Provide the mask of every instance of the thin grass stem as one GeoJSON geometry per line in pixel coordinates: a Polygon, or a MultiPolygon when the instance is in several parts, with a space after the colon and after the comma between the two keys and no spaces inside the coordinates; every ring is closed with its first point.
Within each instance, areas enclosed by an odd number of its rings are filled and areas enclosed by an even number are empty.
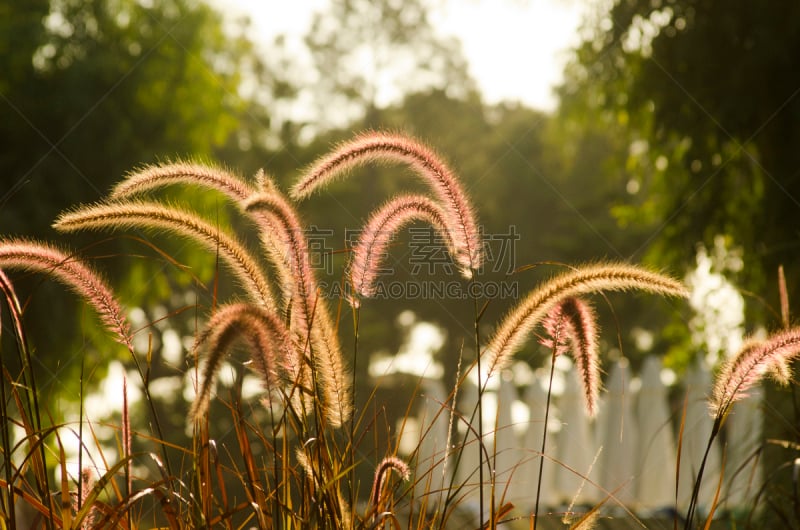
{"type": "Polygon", "coordinates": [[[724,416],[718,415],[715,419],[712,429],[698,472],[693,488],[692,494],[685,520],[685,530],[690,530],[693,526],[697,505],[699,501],[699,494],[706,463],[714,442],[721,429],[722,424],[724,420],[724,416]]]}
{"type": "MultiPolygon", "coordinates": [[[[478,387],[478,400],[477,407],[478,421],[479,487],[479,521],[483,524],[485,511],[483,490],[484,484],[483,461],[483,452],[481,451],[483,444],[483,412],[482,399],[485,388],[481,366],[480,332],[479,321],[479,310],[477,297],[473,296],[473,307],[475,316],[474,321],[474,328],[476,355],[478,387]]],[[[494,501],[494,479],[492,478],[491,510],[492,516],[490,523],[492,523],[494,511],[493,507],[494,501]]],[[[473,275],[470,277],[470,288],[475,280],[473,275]]],[[[473,293],[475,292],[471,287],[468,292],[473,293]]]]}
{"type": "Polygon", "coordinates": [[[543,467],[545,459],[546,443],[550,408],[552,392],[552,387],[555,368],[555,362],[558,351],[558,338],[556,337],[551,356],[551,362],[549,378],[544,421],[541,447],[540,462],[538,473],[537,486],[534,511],[533,530],[536,530],[539,518],[539,513],[540,499],[543,475],[543,467]]]}
{"type": "MultiPolygon", "coordinates": [[[[356,478],[355,475],[355,446],[354,442],[355,438],[355,414],[352,414],[349,419],[349,438],[348,443],[349,447],[347,464],[350,470],[350,506],[356,506],[355,491],[356,478]]],[[[356,380],[358,352],[360,313],[360,307],[356,305],[353,309],[354,336],[352,373],[351,396],[350,394],[351,404],[350,409],[356,411],[356,380]]]]}
{"type": "MultiPolygon", "coordinates": [[[[0,500],[3,504],[2,506],[3,514],[9,514],[9,518],[12,522],[16,520],[15,505],[15,491],[11,480],[12,464],[11,455],[12,455],[10,434],[9,432],[10,422],[5,421],[0,429],[0,435],[3,446],[3,465],[5,473],[5,479],[7,487],[7,492],[0,500]]],[[[6,377],[7,375],[5,363],[1,354],[0,356],[0,412],[4,418],[10,418],[7,407],[6,386],[6,377]]],[[[4,272],[0,269],[0,286],[5,296],[9,313],[13,313],[15,296],[12,285],[4,272]]],[[[2,322],[0,322],[0,335],[2,332],[2,322]]]]}

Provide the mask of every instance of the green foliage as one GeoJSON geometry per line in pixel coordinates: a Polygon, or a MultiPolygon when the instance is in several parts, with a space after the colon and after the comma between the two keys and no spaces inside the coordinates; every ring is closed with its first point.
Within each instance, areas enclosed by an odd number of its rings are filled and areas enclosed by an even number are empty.
{"type": "Polygon", "coordinates": [[[25,211],[23,207],[53,208],[93,200],[133,165],[178,153],[208,156],[234,132],[244,103],[236,96],[248,50],[245,41],[235,41],[224,35],[216,14],[206,7],[192,7],[180,0],[159,3],[149,8],[136,1],[110,1],[45,3],[35,16],[28,13],[30,3],[7,2],[5,21],[16,29],[3,35],[19,35],[18,20],[35,20],[24,46],[11,46],[2,56],[8,84],[5,88],[1,136],[7,154],[1,168],[8,187],[4,193],[3,223],[11,232],[44,233],[49,212],[25,211]]]}
{"type": "Polygon", "coordinates": [[[319,78],[312,86],[318,97],[319,107],[314,125],[318,127],[322,123],[342,124],[363,118],[368,126],[378,126],[376,110],[398,100],[405,94],[433,89],[446,90],[452,95],[463,95],[472,89],[472,83],[466,71],[466,63],[457,41],[440,37],[429,20],[425,2],[418,0],[399,2],[388,0],[334,0],[327,9],[316,14],[305,40],[314,62],[319,78]]]}
{"type": "MultiPolygon", "coordinates": [[[[238,92],[244,78],[271,86],[269,75],[246,38],[225,33],[218,13],[203,5],[181,0],[147,3],[129,0],[26,2],[0,1],[0,68],[4,73],[0,82],[0,142],[4,147],[0,162],[0,221],[5,233],[49,237],[52,233],[49,224],[55,213],[72,205],[94,201],[134,165],[180,156],[207,158],[231,144],[245,116],[262,116],[238,92]]],[[[190,276],[177,276],[178,285],[169,282],[159,272],[168,262],[142,242],[118,240],[86,251],[91,254],[110,256],[132,254],[149,256],[114,270],[115,281],[127,291],[141,291],[142,285],[149,285],[143,304],[153,303],[187,284],[190,276]]],[[[38,353],[45,359],[55,359],[71,342],[76,325],[74,303],[47,284],[36,283],[37,295],[26,311],[40,326],[48,314],[59,313],[61,326],[56,333],[36,333],[38,353]]],[[[214,264],[186,247],[157,242],[174,259],[194,262],[194,275],[206,281],[213,276],[214,264]]],[[[76,381],[78,366],[66,356],[62,380],[76,381]]],[[[186,196],[213,213],[217,204],[212,196],[186,196]]],[[[90,350],[109,350],[102,341],[90,350]]],[[[225,223],[226,212],[219,210],[218,217],[225,223]]]]}
{"type": "MultiPolygon", "coordinates": [[[[614,210],[621,223],[645,223],[653,233],[652,254],[676,265],[688,262],[695,242],[710,244],[716,234],[729,234],[745,250],[745,283],[750,290],[762,291],[781,263],[789,264],[799,244],[794,226],[798,192],[800,101],[796,96],[800,78],[800,29],[798,5],[780,2],[706,1],[615,1],[607,13],[600,13],[588,28],[589,36],[577,50],[562,91],[562,106],[566,114],[584,124],[595,119],[617,131],[628,144],[620,146],[619,157],[628,156],[628,162],[616,166],[624,169],[625,179],[636,179],[639,192],[614,210]]],[[[799,287],[797,275],[789,273],[789,291],[796,294],[799,287]]]]}

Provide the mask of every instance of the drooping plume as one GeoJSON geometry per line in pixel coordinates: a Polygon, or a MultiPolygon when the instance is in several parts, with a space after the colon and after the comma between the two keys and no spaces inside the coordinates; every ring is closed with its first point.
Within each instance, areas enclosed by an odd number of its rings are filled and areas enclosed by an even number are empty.
{"type": "Polygon", "coordinates": [[[528,335],[551,309],[563,299],[590,293],[606,291],[621,291],[635,289],[660,295],[688,297],[688,291],[680,282],[666,276],[632,265],[617,263],[586,266],[557,276],[530,292],[502,321],[487,345],[485,352],[488,362],[487,377],[508,365],[516,352],[522,347],[528,335]]]}
{"type": "MultiPolygon", "coordinates": [[[[372,297],[375,293],[376,283],[382,260],[387,252],[393,237],[403,226],[417,220],[427,221],[441,236],[450,253],[454,255],[453,240],[444,220],[445,214],[437,204],[426,197],[417,195],[404,195],[391,200],[373,213],[363,228],[353,249],[349,270],[349,276],[355,295],[362,297],[372,297]]],[[[350,302],[357,306],[359,302],[355,296],[350,302]]]]}
{"type": "Polygon", "coordinates": [[[570,350],[575,361],[576,368],[582,381],[586,403],[587,413],[591,418],[595,415],[600,386],[600,366],[598,340],[599,332],[593,307],[589,302],[577,297],[568,297],[557,304],[549,311],[543,321],[543,326],[550,338],[542,341],[545,346],[555,348],[557,356],[570,350]]]}
{"type": "Polygon", "coordinates": [[[259,212],[261,221],[259,226],[262,244],[270,256],[279,276],[284,283],[281,288],[285,298],[291,301],[292,306],[290,312],[299,325],[297,331],[307,340],[311,322],[316,288],[314,277],[309,261],[309,251],[303,227],[294,210],[284,197],[276,192],[255,194],[241,204],[243,209],[250,213],[259,212]]]}
{"type": "MultiPolygon", "coordinates": [[[[291,298],[297,293],[294,287],[293,271],[288,269],[292,253],[286,251],[295,231],[303,231],[299,226],[287,232],[276,215],[270,215],[262,209],[257,208],[246,210],[247,200],[260,191],[279,194],[271,178],[260,169],[255,177],[255,187],[228,171],[222,169],[189,162],[177,162],[164,165],[148,166],[136,172],[130,173],[127,178],[115,186],[110,195],[112,200],[125,200],[172,185],[180,184],[197,186],[217,191],[225,195],[242,213],[247,215],[260,228],[264,248],[275,266],[284,303],[288,304],[298,301],[291,298]]],[[[286,202],[285,208],[291,209],[286,202]]]]}
{"type": "Polygon", "coordinates": [[[323,409],[332,425],[340,426],[349,418],[351,411],[350,377],[344,363],[336,332],[323,298],[319,295],[309,259],[309,251],[304,229],[293,208],[276,190],[256,194],[243,203],[245,211],[261,213],[262,224],[261,229],[262,239],[278,269],[284,271],[278,274],[289,283],[285,288],[292,302],[291,315],[293,324],[301,344],[310,343],[312,357],[323,400],[323,409]]]}
{"type": "Polygon", "coordinates": [[[220,257],[228,266],[253,299],[269,308],[275,308],[274,298],[262,271],[248,250],[236,239],[193,213],[155,203],[130,202],[98,204],[82,207],[72,212],[62,213],[53,224],[55,228],[63,232],[107,229],[114,230],[135,228],[163,230],[198,242],[214,253],[219,252],[220,257]]]}
{"type": "Polygon", "coordinates": [[[395,471],[406,481],[410,475],[410,468],[405,462],[395,456],[384,457],[376,469],[370,497],[369,508],[374,511],[378,510],[381,504],[384,493],[385,485],[389,477],[390,471],[395,471]]]}
{"type": "Polygon", "coordinates": [[[177,162],[163,165],[147,166],[140,170],[129,174],[112,189],[109,198],[115,200],[133,197],[168,185],[181,184],[198,185],[221,192],[234,201],[241,201],[245,199],[254,191],[252,187],[231,173],[222,169],[189,162],[177,162]]]}
{"type": "Polygon", "coordinates": [[[454,258],[465,276],[469,277],[482,265],[482,249],[481,240],[473,209],[457,178],[452,171],[435,152],[415,139],[398,134],[371,132],[344,143],[331,153],[324,156],[309,168],[301,179],[292,189],[291,196],[297,199],[305,198],[318,188],[357,167],[371,162],[398,162],[407,164],[430,186],[435,198],[441,205],[445,214],[444,219],[456,250],[454,258]]]}
{"type": "Polygon", "coordinates": [[[115,298],[111,289],[96,271],[70,254],[52,245],[19,239],[0,240],[0,268],[33,271],[46,274],[66,285],[79,295],[97,311],[104,325],[132,352],[133,348],[128,325],[121,307],[115,298]]]}
{"type": "Polygon", "coordinates": [[[301,365],[295,365],[296,357],[292,351],[293,347],[288,333],[282,322],[272,313],[259,306],[246,303],[234,303],[220,308],[211,318],[203,331],[196,339],[195,349],[203,348],[207,352],[199,389],[190,414],[192,418],[197,419],[207,411],[213,381],[221,365],[222,359],[236,340],[243,340],[251,348],[252,367],[258,373],[268,389],[276,389],[286,385],[298,384],[301,388],[306,381],[301,365]]]}
{"type": "Polygon", "coordinates": [[[752,339],[745,342],[737,354],[726,362],[716,377],[710,402],[710,411],[713,416],[720,417],[726,413],[733,403],[747,396],[747,392],[766,375],[779,375],[778,381],[785,377],[788,381],[790,362],[800,355],[800,328],[792,328],[774,334],[763,340],[752,339]]]}

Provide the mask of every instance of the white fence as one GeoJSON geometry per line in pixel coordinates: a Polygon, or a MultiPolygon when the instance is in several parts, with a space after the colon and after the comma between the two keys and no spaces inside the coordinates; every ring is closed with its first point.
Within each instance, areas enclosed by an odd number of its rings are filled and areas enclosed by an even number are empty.
{"type": "MultiPolygon", "coordinates": [[[[640,373],[634,378],[625,360],[607,367],[608,375],[597,417],[591,420],[586,416],[582,389],[574,370],[566,372],[559,394],[552,396],[539,504],[545,508],[604,503],[611,509],[622,505],[640,514],[676,507],[676,478],[679,478],[677,508],[682,511],[687,506],[713,423],[705,401],[712,384],[709,372],[697,366],[679,384],[680,402],[670,406],[667,387],[662,383],[660,358],[650,357],[644,362],[640,373]],[[685,408],[686,414],[679,471],[677,467],[678,427],[685,408]]],[[[484,438],[493,460],[497,486],[496,500],[502,499],[524,510],[532,510],[537,489],[547,393],[539,380],[520,393],[512,382],[503,380],[484,399],[484,438]]],[[[760,442],[763,421],[760,408],[761,392],[753,391],[750,398],[736,404],[728,421],[726,477],[719,502],[722,510],[750,504],[761,483],[761,472],[753,453],[760,442]]],[[[423,436],[417,459],[417,497],[447,488],[456,459],[452,451],[444,461],[449,414],[439,412],[448,395],[440,382],[427,379],[421,388],[427,399],[418,419],[423,436]]],[[[477,439],[464,428],[464,419],[457,435],[468,442],[456,471],[456,483],[467,483],[461,502],[468,505],[479,503],[477,439]]],[[[715,442],[707,461],[699,504],[707,507],[714,497],[720,473],[721,449],[715,442]]],[[[470,383],[460,389],[459,408],[462,417],[470,419],[477,399],[477,389],[470,383]]],[[[491,475],[488,466],[484,469],[484,482],[491,475]]],[[[490,488],[482,488],[487,496],[490,488]]]]}

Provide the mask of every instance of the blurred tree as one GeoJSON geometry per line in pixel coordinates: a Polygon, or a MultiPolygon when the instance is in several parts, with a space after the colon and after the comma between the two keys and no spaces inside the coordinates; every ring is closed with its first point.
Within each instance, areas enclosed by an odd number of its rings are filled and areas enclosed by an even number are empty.
{"type": "MultiPolygon", "coordinates": [[[[715,234],[727,234],[744,247],[746,264],[744,275],[748,287],[762,293],[781,262],[789,264],[800,246],[794,220],[800,211],[800,132],[800,4],[774,1],[755,3],[747,1],[629,0],[614,2],[608,11],[597,15],[567,72],[567,79],[561,91],[563,110],[584,123],[597,119],[627,139],[623,177],[635,192],[615,211],[622,223],[646,223],[652,231],[653,253],[676,264],[691,263],[696,241],[711,245],[715,234]]],[[[800,275],[789,270],[790,290],[796,299],[800,291],[800,275]]]]}
{"type": "Polygon", "coordinates": [[[333,0],[328,9],[316,14],[305,40],[311,53],[316,71],[314,85],[319,117],[336,125],[363,118],[367,125],[375,125],[374,114],[377,109],[400,101],[405,94],[433,88],[447,89],[450,95],[464,95],[475,88],[467,73],[466,62],[457,40],[442,38],[430,23],[425,3],[420,0],[403,1],[389,0],[333,0]]]}
{"type": "MultiPolygon", "coordinates": [[[[243,28],[223,28],[220,15],[204,5],[184,0],[141,2],[133,0],[62,0],[27,2],[0,0],[0,143],[0,224],[5,235],[14,233],[46,239],[56,238],[49,226],[58,212],[75,204],[99,200],[129,169],[174,157],[209,159],[220,153],[233,157],[270,132],[266,103],[291,94],[287,84],[265,65],[243,34],[243,28]],[[258,86],[260,91],[258,103],[249,87],[258,86]]],[[[41,359],[59,358],[57,376],[49,379],[62,385],[77,381],[71,342],[79,329],[73,296],[66,296],[60,288],[34,279],[37,295],[27,311],[41,359]]],[[[178,290],[166,274],[158,274],[165,265],[156,259],[102,263],[125,294],[123,301],[147,305],[178,290]]],[[[186,245],[161,239],[154,241],[177,259],[195,266],[194,273],[207,280],[214,272],[213,258],[201,262],[186,258],[186,245]]],[[[148,249],[140,244],[126,246],[117,238],[110,250],[86,249],[86,254],[146,253],[148,249]]],[[[207,206],[209,217],[223,216],[212,197],[195,204],[207,206]]],[[[69,237],[72,247],[103,238],[69,237]]],[[[78,347],[88,352],[87,366],[93,365],[98,349],[82,346],[78,347]]]]}
{"type": "MultiPolygon", "coordinates": [[[[632,193],[613,210],[621,223],[642,225],[649,231],[649,257],[661,265],[692,266],[697,241],[710,248],[719,233],[743,247],[744,266],[740,278],[745,288],[756,294],[747,305],[750,329],[759,323],[777,326],[779,311],[767,311],[764,306],[779,307],[776,274],[779,264],[785,264],[790,302],[800,300],[800,272],[795,265],[800,243],[796,220],[800,211],[800,34],[800,4],[796,2],[731,0],[616,0],[590,24],[561,89],[562,112],[576,125],[599,124],[624,139],[617,152],[618,163],[607,176],[627,181],[632,193]]],[[[795,456],[790,451],[768,444],[761,456],[770,475],[761,490],[765,504],[758,527],[777,527],[796,520],[790,463],[795,456]]],[[[769,416],[763,437],[796,442],[800,438],[794,385],[788,391],[768,388],[764,409],[769,416]]],[[[693,353],[686,340],[681,355],[685,358],[693,353]]],[[[687,327],[681,322],[681,335],[687,327]]]]}
{"type": "Polygon", "coordinates": [[[239,92],[244,80],[261,83],[265,92],[279,81],[264,66],[245,37],[224,33],[218,15],[207,7],[183,0],[149,3],[124,0],[21,2],[3,0],[0,44],[3,78],[0,83],[2,97],[0,131],[5,152],[0,161],[3,182],[0,216],[5,231],[45,236],[54,213],[70,204],[95,200],[133,166],[175,156],[210,157],[234,135],[245,115],[256,110],[239,92]]]}

